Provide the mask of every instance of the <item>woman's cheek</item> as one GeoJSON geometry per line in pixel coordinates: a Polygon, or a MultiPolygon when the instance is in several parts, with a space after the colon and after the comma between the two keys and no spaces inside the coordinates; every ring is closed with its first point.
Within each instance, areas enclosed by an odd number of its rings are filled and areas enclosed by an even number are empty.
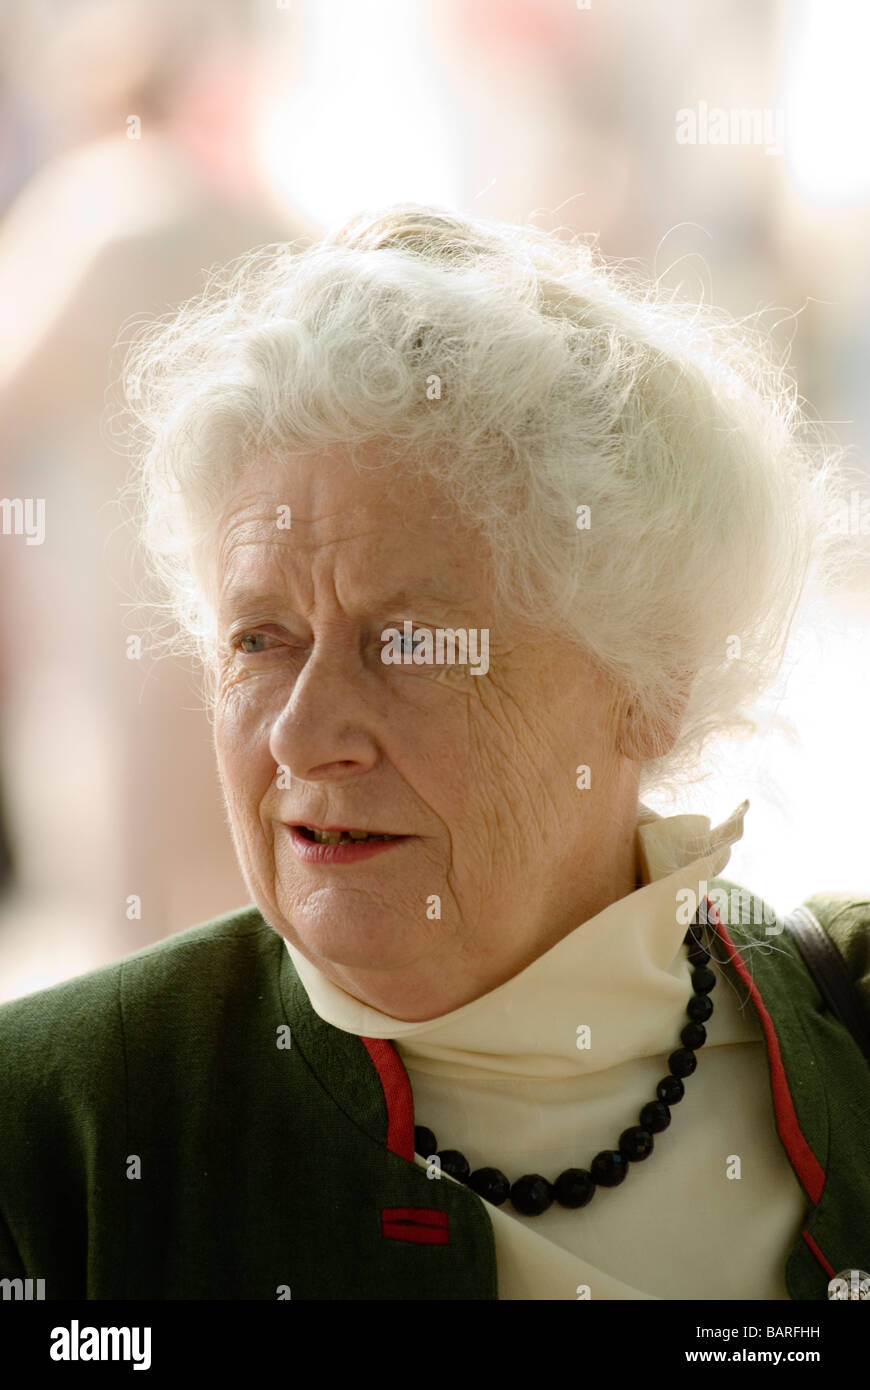
{"type": "Polygon", "coordinates": [[[214,720],[214,739],[221,774],[227,793],[231,790],[245,800],[260,800],[274,780],[277,771],[269,746],[273,718],[260,700],[256,699],[250,685],[240,685],[223,692],[216,705],[214,720]]]}

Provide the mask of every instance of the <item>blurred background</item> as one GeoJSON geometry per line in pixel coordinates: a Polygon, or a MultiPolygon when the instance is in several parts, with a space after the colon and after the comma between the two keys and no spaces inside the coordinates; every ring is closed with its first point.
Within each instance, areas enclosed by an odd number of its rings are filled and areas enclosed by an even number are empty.
{"type": "Polygon", "coordinates": [[[0,14],[0,499],[45,499],[43,536],[33,515],[0,505],[0,999],[15,997],[91,968],[248,901],[227,828],[195,671],[183,662],[139,651],[141,566],[116,501],[130,465],[112,440],[112,382],[135,325],[197,294],[209,269],[263,242],[315,239],[326,226],[360,209],[409,198],[595,236],[604,255],[629,261],[740,316],[762,311],[806,398],[847,449],[856,482],[844,528],[857,559],[850,579],[796,629],[784,680],[765,705],[769,722],[755,740],[713,749],[706,779],[654,809],[699,811],[717,822],[748,796],[747,831],[726,872],[786,910],[818,888],[870,892],[870,563],[870,256],[870,178],[865,99],[870,10],[857,0],[224,0],[6,0],[0,14]]]}

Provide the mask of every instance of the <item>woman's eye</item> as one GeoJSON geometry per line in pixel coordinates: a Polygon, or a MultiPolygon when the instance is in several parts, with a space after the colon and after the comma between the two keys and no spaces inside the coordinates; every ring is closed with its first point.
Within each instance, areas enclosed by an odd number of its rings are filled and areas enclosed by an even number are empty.
{"type": "Polygon", "coordinates": [[[389,668],[418,677],[422,676],[444,685],[454,685],[462,689],[468,689],[469,663],[457,661],[458,651],[454,649],[453,642],[446,642],[438,628],[415,625],[412,631],[403,631],[404,624],[397,621],[391,625],[395,635],[390,638],[389,668]]]}
{"type": "Polygon", "coordinates": [[[231,644],[233,648],[246,654],[255,654],[267,649],[266,643],[275,642],[268,634],[260,632],[254,632],[241,635],[233,640],[231,644]]]}

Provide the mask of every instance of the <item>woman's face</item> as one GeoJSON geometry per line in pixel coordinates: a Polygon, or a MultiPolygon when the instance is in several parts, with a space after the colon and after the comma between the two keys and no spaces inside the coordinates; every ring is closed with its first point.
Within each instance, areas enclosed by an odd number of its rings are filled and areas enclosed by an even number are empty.
{"type": "Polygon", "coordinates": [[[218,762],[236,847],[251,895],[267,921],[337,984],[389,1015],[410,1020],[437,1017],[503,983],[583,921],[633,889],[637,768],[617,751],[612,689],[574,644],[500,618],[491,601],[485,545],[433,488],[386,472],[357,473],[339,454],[248,467],[229,498],[215,529],[214,568],[206,577],[219,622],[215,733],[218,762]],[[382,633],[409,621],[418,630],[465,629],[488,635],[488,669],[478,675],[449,664],[384,663],[382,633]],[[303,825],[401,836],[372,852],[321,850],[306,838],[303,825]],[[579,766],[589,767],[590,786],[578,790],[579,766]]]}

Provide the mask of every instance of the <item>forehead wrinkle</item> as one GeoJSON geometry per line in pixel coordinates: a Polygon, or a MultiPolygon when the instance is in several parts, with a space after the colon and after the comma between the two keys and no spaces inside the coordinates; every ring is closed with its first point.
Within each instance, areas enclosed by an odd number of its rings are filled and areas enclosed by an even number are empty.
{"type": "MultiPolygon", "coordinates": [[[[218,597],[218,613],[239,612],[260,605],[283,607],[294,602],[294,595],[298,595],[303,587],[311,589],[311,577],[305,571],[293,573],[288,571],[284,566],[280,566],[280,582],[276,584],[274,575],[270,573],[261,580],[247,566],[234,564],[233,557],[257,542],[245,542],[233,551],[221,581],[218,597]]],[[[258,544],[258,550],[264,544],[271,550],[283,551],[286,557],[293,553],[281,542],[276,540],[271,542],[258,544]]],[[[303,602],[298,610],[303,613],[310,604],[303,602]]]]}
{"type": "Polygon", "coordinates": [[[290,547],[284,537],[274,536],[267,539],[260,537],[241,538],[236,535],[232,537],[225,536],[221,543],[218,556],[218,585],[219,593],[223,594],[234,578],[239,567],[238,558],[241,553],[252,549],[291,552],[290,547]]]}
{"type": "Polygon", "coordinates": [[[291,527],[286,530],[277,527],[277,516],[270,511],[267,514],[238,520],[222,528],[217,558],[220,573],[228,570],[230,557],[241,547],[260,546],[291,552],[304,549],[318,549],[379,533],[380,527],[374,518],[370,528],[320,541],[313,538],[303,538],[293,533],[298,523],[316,525],[318,521],[327,518],[316,518],[308,524],[291,512],[291,527]]]}
{"type": "Polygon", "coordinates": [[[362,518],[353,515],[354,511],[352,507],[341,508],[334,512],[311,518],[300,515],[296,510],[291,508],[291,526],[284,531],[277,527],[277,506],[286,504],[274,504],[271,509],[259,515],[239,520],[223,529],[223,545],[230,544],[239,533],[254,528],[259,532],[266,531],[271,534],[278,528],[280,543],[290,546],[294,540],[303,545],[318,547],[340,544],[364,538],[369,535],[380,535],[384,528],[384,519],[374,515],[367,526],[362,518]],[[346,519],[350,513],[359,524],[356,529],[321,540],[310,537],[301,538],[293,533],[298,531],[300,527],[313,528],[338,518],[346,519]]]}
{"type": "MultiPolygon", "coordinates": [[[[232,549],[220,589],[221,607],[245,607],[259,603],[290,602],[293,591],[302,586],[315,587],[313,571],[306,565],[302,570],[282,563],[298,555],[286,541],[275,538],[268,541],[249,540],[240,542],[232,549]],[[273,572],[264,574],[261,582],[242,565],[240,575],[233,558],[252,547],[281,553],[278,566],[282,582],[277,583],[273,572]]],[[[410,579],[388,592],[386,584],[380,591],[371,592],[359,604],[364,611],[387,613],[389,609],[420,602],[437,604],[446,614],[455,616],[458,609],[470,609],[477,601],[470,595],[434,585],[428,570],[425,575],[410,579]]],[[[351,606],[340,597],[341,576],[329,574],[329,588],[338,606],[347,612],[351,606]]]]}
{"type": "MultiPolygon", "coordinates": [[[[261,491],[240,501],[225,520],[219,544],[219,600],[221,607],[279,601],[289,602],[294,591],[315,587],[314,551],[325,561],[329,550],[371,538],[382,539],[385,519],[374,515],[369,526],[347,506],[311,519],[291,512],[292,524],[286,531],[276,527],[277,516],[261,491]],[[300,527],[310,528],[341,518],[358,522],[355,528],[322,540],[300,534],[300,527]],[[261,577],[256,574],[256,563],[246,564],[243,554],[252,550],[270,552],[270,563],[261,577]],[[280,569],[280,579],[276,584],[273,569],[280,569]],[[306,561],[300,574],[298,561],[306,561]],[[238,594],[229,593],[237,584],[238,594]]],[[[382,592],[369,594],[359,606],[369,612],[420,601],[438,603],[448,616],[459,607],[470,611],[479,604],[479,597],[457,592],[446,582],[443,588],[432,581],[432,565],[427,565],[423,572],[386,575],[382,592]]],[[[331,572],[326,583],[339,607],[349,611],[337,592],[344,584],[342,574],[331,572]]],[[[370,559],[364,555],[358,562],[364,581],[371,573],[370,559]]],[[[407,531],[408,516],[398,512],[394,521],[407,531]]],[[[445,559],[452,571],[449,554],[445,559]]]]}

